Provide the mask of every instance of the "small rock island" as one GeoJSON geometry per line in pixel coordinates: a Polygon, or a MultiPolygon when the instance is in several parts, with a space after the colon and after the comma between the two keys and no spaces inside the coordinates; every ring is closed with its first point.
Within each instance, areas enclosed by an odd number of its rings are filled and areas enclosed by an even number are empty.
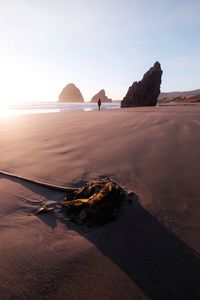
{"type": "Polygon", "coordinates": [[[106,96],[105,91],[103,88],[102,90],[101,90],[96,94],[92,97],[91,102],[93,103],[97,103],[99,99],[100,99],[102,103],[111,103],[112,101],[112,99],[110,99],[106,96]]]}
{"type": "Polygon", "coordinates": [[[63,89],[59,96],[59,98],[58,102],[66,102],[83,103],[84,101],[84,99],[80,91],[75,85],[76,84],[71,83],[67,85],[63,88],[63,89]]]}

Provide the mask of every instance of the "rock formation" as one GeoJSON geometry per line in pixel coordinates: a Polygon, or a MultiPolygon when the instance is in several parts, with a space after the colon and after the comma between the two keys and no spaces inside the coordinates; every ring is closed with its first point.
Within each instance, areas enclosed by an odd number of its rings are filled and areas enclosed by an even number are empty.
{"type": "Polygon", "coordinates": [[[142,80],[138,82],[134,82],[132,86],[130,86],[126,95],[121,102],[121,107],[127,107],[148,106],[154,106],[157,104],[157,100],[160,93],[160,88],[162,72],[161,67],[159,62],[156,62],[153,67],[150,68],[144,75],[142,80]]]}
{"type": "Polygon", "coordinates": [[[63,88],[62,92],[60,93],[58,102],[84,102],[83,96],[82,95],[79,89],[72,83],[69,84],[63,88]]]}
{"type": "Polygon", "coordinates": [[[91,102],[96,103],[97,103],[100,98],[101,100],[101,102],[105,102],[109,103],[107,102],[112,102],[112,99],[110,99],[106,96],[105,91],[103,88],[102,90],[100,90],[97,94],[92,97],[91,102]]]}

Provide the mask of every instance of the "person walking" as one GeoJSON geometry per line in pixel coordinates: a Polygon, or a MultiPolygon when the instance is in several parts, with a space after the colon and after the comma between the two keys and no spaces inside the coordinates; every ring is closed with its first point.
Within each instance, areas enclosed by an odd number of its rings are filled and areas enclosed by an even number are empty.
{"type": "Polygon", "coordinates": [[[98,100],[98,106],[100,112],[101,103],[101,99],[98,100]]]}

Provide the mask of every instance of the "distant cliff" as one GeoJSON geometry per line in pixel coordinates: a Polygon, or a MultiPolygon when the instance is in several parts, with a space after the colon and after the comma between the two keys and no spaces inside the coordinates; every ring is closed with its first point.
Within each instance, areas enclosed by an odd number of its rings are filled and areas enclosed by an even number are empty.
{"type": "Polygon", "coordinates": [[[197,90],[184,91],[180,91],[164,92],[160,93],[159,97],[159,101],[165,98],[166,100],[166,98],[179,97],[186,97],[195,95],[199,95],[200,93],[200,89],[195,89],[197,90]]]}
{"type": "Polygon", "coordinates": [[[63,88],[62,92],[60,93],[58,102],[84,102],[83,96],[82,95],[79,89],[72,83],[69,84],[63,88]]]}
{"type": "Polygon", "coordinates": [[[95,103],[98,102],[99,98],[101,101],[102,102],[108,102],[106,103],[112,102],[112,99],[110,99],[106,96],[105,91],[103,88],[102,90],[101,90],[96,94],[92,97],[91,102],[95,103]]]}
{"type": "Polygon", "coordinates": [[[121,102],[121,107],[127,107],[148,106],[154,106],[157,104],[157,100],[160,93],[160,89],[162,73],[161,67],[159,62],[156,62],[153,67],[150,68],[144,75],[141,81],[139,81],[133,82],[132,86],[130,86],[126,95],[121,102]]]}
{"type": "Polygon", "coordinates": [[[200,102],[200,94],[195,94],[197,95],[183,96],[176,96],[168,97],[170,96],[160,99],[162,100],[159,100],[160,105],[161,104],[170,103],[195,103],[200,102]]]}

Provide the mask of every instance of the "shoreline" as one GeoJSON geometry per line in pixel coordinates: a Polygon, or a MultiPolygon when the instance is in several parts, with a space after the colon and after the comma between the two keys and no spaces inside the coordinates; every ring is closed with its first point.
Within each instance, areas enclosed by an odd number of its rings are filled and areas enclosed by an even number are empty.
{"type": "MultiPolygon", "coordinates": [[[[98,111],[98,107],[96,103],[63,103],[51,102],[44,103],[46,102],[37,103],[31,104],[32,103],[9,105],[4,105],[0,106],[0,118],[9,117],[14,117],[19,115],[42,114],[50,113],[71,112],[93,112],[98,111]]],[[[115,103],[103,103],[100,111],[127,109],[132,109],[136,110],[141,108],[148,109],[148,107],[140,107],[120,108],[120,102],[115,103]]],[[[199,103],[159,103],[153,108],[164,107],[176,107],[187,106],[187,107],[200,105],[199,103]]]]}
{"type": "MultiPolygon", "coordinates": [[[[37,102],[35,103],[27,103],[4,105],[0,105],[0,116],[4,113],[8,113],[9,112],[14,114],[15,113],[22,114],[41,113],[57,112],[64,111],[68,112],[73,111],[96,111],[98,108],[97,104],[88,102],[82,103],[70,103],[48,102],[37,102]]],[[[118,103],[102,103],[102,110],[107,110],[116,109],[120,108],[120,103],[116,102],[118,103]]]]}

